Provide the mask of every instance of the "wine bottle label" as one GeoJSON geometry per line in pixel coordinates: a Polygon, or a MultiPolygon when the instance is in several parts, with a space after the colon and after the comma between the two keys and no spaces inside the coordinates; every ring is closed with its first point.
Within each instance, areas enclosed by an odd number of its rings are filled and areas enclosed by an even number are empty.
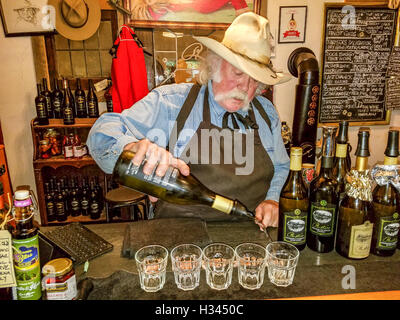
{"type": "Polygon", "coordinates": [[[307,212],[299,209],[295,209],[294,211],[284,212],[283,215],[284,219],[283,230],[283,240],[292,244],[297,245],[303,245],[306,241],[307,212]]]}
{"type": "Polygon", "coordinates": [[[400,224],[400,218],[397,212],[391,216],[385,217],[381,217],[379,221],[379,234],[378,239],[377,248],[384,250],[392,250],[396,248],[398,240],[398,236],[400,224]]]}
{"type": "Polygon", "coordinates": [[[46,205],[47,211],[47,215],[54,215],[55,213],[54,209],[54,205],[53,202],[48,202],[46,205]]]}
{"type": "Polygon", "coordinates": [[[38,118],[47,118],[46,113],[45,105],[42,103],[38,103],[36,104],[37,114],[38,118]]]}
{"type": "Polygon", "coordinates": [[[351,232],[349,248],[349,258],[361,259],[368,257],[370,251],[371,243],[373,228],[373,224],[368,221],[367,220],[364,224],[351,227],[351,232]]]}
{"type": "Polygon", "coordinates": [[[90,208],[91,212],[93,213],[97,213],[99,210],[99,204],[95,202],[93,203],[91,203],[90,208]]]}
{"type": "Polygon", "coordinates": [[[81,204],[82,209],[86,210],[86,208],[87,210],[89,206],[89,202],[87,200],[83,200],[82,199],[81,204]]]}
{"type": "Polygon", "coordinates": [[[59,215],[64,215],[65,211],[65,207],[64,202],[56,202],[56,214],[59,215]]]}
{"type": "Polygon", "coordinates": [[[64,110],[64,120],[71,121],[73,121],[73,111],[71,107],[66,107],[64,110]]]}
{"type": "Polygon", "coordinates": [[[334,226],[336,218],[336,205],[327,203],[324,199],[319,202],[312,202],[311,205],[310,226],[310,230],[312,234],[319,236],[325,237],[329,237],[333,235],[334,231],[334,226]]]}
{"type": "Polygon", "coordinates": [[[89,102],[88,103],[88,111],[90,116],[95,116],[97,115],[96,104],[95,102],[91,101],[89,102]]]}
{"type": "Polygon", "coordinates": [[[53,102],[54,111],[60,111],[61,109],[61,100],[59,99],[55,99],[53,102]]]}
{"type": "Polygon", "coordinates": [[[79,144],[79,146],[73,146],[73,156],[77,158],[82,157],[82,148],[79,144]]]}
{"type": "Polygon", "coordinates": [[[75,211],[79,210],[79,202],[77,200],[73,200],[72,202],[71,200],[71,210],[75,211]]]}
{"type": "Polygon", "coordinates": [[[106,103],[107,112],[113,112],[113,104],[112,100],[107,100],[106,103]]]}
{"type": "Polygon", "coordinates": [[[218,195],[216,195],[215,199],[212,205],[212,209],[213,208],[220,211],[225,213],[230,214],[233,207],[234,202],[231,200],[218,195]]]}
{"type": "Polygon", "coordinates": [[[85,111],[85,99],[82,97],[77,97],[77,110],[80,111],[85,111]]]}
{"type": "Polygon", "coordinates": [[[65,146],[64,149],[64,156],[65,158],[69,158],[74,156],[73,149],[73,147],[71,146],[65,146]]]}
{"type": "Polygon", "coordinates": [[[14,258],[15,273],[17,284],[17,294],[18,300],[38,300],[41,296],[41,277],[39,251],[39,239],[37,234],[33,237],[25,239],[13,239],[12,244],[15,249],[14,258]]]}
{"type": "Polygon", "coordinates": [[[347,154],[347,144],[336,144],[336,157],[341,158],[346,158],[347,154]]]}

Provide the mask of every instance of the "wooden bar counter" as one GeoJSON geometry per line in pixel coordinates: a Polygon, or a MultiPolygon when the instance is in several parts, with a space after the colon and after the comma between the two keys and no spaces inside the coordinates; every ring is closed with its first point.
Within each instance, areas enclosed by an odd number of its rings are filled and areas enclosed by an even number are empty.
{"type": "MultiPolygon", "coordinates": [[[[253,291],[244,289],[239,285],[237,277],[237,268],[234,268],[232,283],[228,289],[223,291],[217,291],[210,289],[206,283],[204,270],[201,271],[200,286],[194,290],[186,292],[178,289],[175,284],[169,256],[166,282],[163,289],[155,293],[146,293],[140,287],[135,261],[121,256],[121,252],[125,231],[129,223],[89,224],[87,227],[114,245],[112,251],[90,261],[88,272],[83,273],[83,265],[77,266],[75,270],[79,280],[89,277],[93,280],[94,288],[88,299],[109,299],[184,300],[205,300],[209,299],[230,300],[303,298],[308,299],[399,299],[400,279],[400,249],[391,257],[379,257],[372,254],[365,260],[350,260],[343,257],[333,251],[322,255],[312,251],[306,247],[300,254],[293,284],[288,287],[278,287],[270,283],[266,270],[264,282],[261,288],[253,291]],[[354,270],[356,280],[352,283],[349,279],[350,275],[349,270],[354,270]]],[[[230,245],[234,248],[239,244],[245,242],[253,242],[266,246],[268,242],[265,234],[252,222],[208,222],[206,226],[209,237],[212,242],[222,242],[230,245]]],[[[269,228],[270,235],[275,240],[278,232],[275,228],[269,228]]],[[[53,227],[41,227],[43,232],[53,227]]],[[[154,235],[154,244],[157,244],[157,235],[154,235]]]]}

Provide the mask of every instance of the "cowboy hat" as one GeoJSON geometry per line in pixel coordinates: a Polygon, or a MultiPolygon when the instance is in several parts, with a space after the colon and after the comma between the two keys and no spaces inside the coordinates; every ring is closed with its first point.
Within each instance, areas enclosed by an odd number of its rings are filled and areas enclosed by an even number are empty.
{"type": "Polygon", "coordinates": [[[98,0],[49,0],[48,3],[54,7],[56,11],[56,29],[59,34],[68,39],[77,41],[81,40],[85,40],[91,37],[96,32],[99,27],[101,19],[101,9],[98,0]]]}
{"type": "Polygon", "coordinates": [[[292,77],[288,74],[276,72],[273,68],[270,60],[271,52],[269,20],[252,12],[248,12],[238,15],[226,31],[222,43],[207,37],[193,37],[193,38],[224,59],[238,69],[247,74],[254,79],[268,85],[273,85],[283,83],[289,81],[292,77]]]}

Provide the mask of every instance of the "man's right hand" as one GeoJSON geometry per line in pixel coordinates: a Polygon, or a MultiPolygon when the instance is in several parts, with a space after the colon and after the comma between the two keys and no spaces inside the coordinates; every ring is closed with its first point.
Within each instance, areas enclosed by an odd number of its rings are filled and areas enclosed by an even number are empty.
{"type": "Polygon", "coordinates": [[[188,165],[183,161],[172,156],[170,152],[163,148],[151,142],[147,139],[143,139],[139,141],[125,145],[124,150],[129,150],[135,153],[135,155],[132,160],[133,164],[139,166],[146,158],[146,163],[143,168],[143,172],[147,175],[152,173],[155,167],[157,166],[155,173],[162,178],[165,174],[169,166],[172,166],[178,169],[182,174],[186,176],[190,174],[190,170],[188,165]]]}
{"type": "MultiPolygon", "coordinates": [[[[155,167],[157,167],[155,172],[157,176],[163,177],[165,174],[169,166],[172,166],[178,169],[180,173],[186,176],[190,174],[190,170],[188,165],[183,161],[174,157],[171,153],[164,148],[160,147],[154,143],[151,142],[147,139],[142,139],[142,140],[125,145],[124,150],[129,150],[135,153],[135,155],[132,160],[135,166],[139,166],[146,158],[146,162],[143,168],[143,172],[147,175],[152,173],[155,167]]],[[[153,202],[157,201],[157,198],[151,197],[149,199],[153,202]]]]}

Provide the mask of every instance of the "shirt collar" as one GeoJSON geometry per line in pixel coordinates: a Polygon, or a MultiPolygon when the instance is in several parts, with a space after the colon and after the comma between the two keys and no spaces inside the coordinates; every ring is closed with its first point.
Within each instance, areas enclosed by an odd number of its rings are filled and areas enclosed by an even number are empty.
{"type": "MultiPolygon", "coordinates": [[[[227,112],[215,99],[212,86],[212,80],[209,80],[207,86],[208,86],[209,96],[210,111],[214,112],[217,116],[219,120],[224,115],[226,111],[227,112]]],[[[248,114],[247,113],[242,110],[238,110],[237,112],[242,115],[244,116],[248,114]]]]}

